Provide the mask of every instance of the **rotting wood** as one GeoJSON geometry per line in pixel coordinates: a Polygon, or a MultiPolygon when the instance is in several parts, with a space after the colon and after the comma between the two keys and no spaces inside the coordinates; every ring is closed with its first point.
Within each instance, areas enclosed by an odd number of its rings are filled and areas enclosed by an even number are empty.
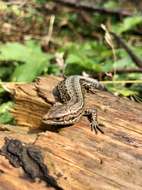
{"type": "MultiPolygon", "coordinates": [[[[19,133],[19,126],[17,131],[10,131],[10,126],[5,132],[4,129],[0,133],[0,147],[2,147],[4,143],[4,137],[19,139],[27,143],[31,143],[35,142],[36,145],[40,146],[45,156],[45,161],[50,173],[57,181],[62,188],[66,190],[107,190],[111,189],[116,190],[122,190],[127,188],[131,190],[135,189],[140,190],[142,189],[142,121],[141,112],[142,114],[142,105],[128,100],[124,98],[116,97],[110,93],[97,91],[96,94],[87,94],[86,97],[87,107],[96,107],[98,111],[98,118],[99,122],[105,125],[104,130],[104,134],[99,134],[97,135],[91,131],[87,119],[83,117],[78,123],[72,126],[60,129],[58,133],[49,131],[38,133],[38,137],[36,140],[37,132],[33,133],[32,131],[37,130],[42,126],[41,118],[47,111],[54,101],[52,90],[61,78],[49,77],[41,77],[36,85],[42,89],[43,93],[47,92],[47,102],[38,96],[35,85],[35,83],[31,84],[16,85],[11,87],[8,84],[7,87],[13,94],[15,101],[15,106],[12,112],[17,121],[17,125],[23,125],[30,128],[29,133],[27,133],[22,127],[19,133]]],[[[47,189],[44,182],[36,182],[34,183],[23,177],[24,173],[18,168],[12,167],[4,157],[0,156],[0,186],[3,190],[7,190],[12,188],[15,190],[26,189],[40,189],[42,190],[47,189]]]]}

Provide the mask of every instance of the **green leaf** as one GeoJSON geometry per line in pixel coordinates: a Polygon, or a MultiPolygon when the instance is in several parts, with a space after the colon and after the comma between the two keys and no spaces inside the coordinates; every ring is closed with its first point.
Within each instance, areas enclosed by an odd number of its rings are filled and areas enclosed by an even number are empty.
{"type": "Polygon", "coordinates": [[[102,62],[104,62],[104,59],[108,59],[109,56],[112,55],[112,51],[107,49],[102,43],[99,43],[95,41],[86,41],[88,42],[78,44],[76,43],[67,43],[64,48],[61,49],[61,51],[63,51],[67,53],[67,58],[66,56],[65,62],[66,66],[65,73],[72,74],[80,74],[84,71],[93,72],[98,72],[103,71],[103,67],[102,62]]]}
{"type": "Polygon", "coordinates": [[[13,121],[13,118],[9,112],[9,110],[12,106],[14,104],[10,101],[5,103],[4,103],[0,105],[0,123],[7,124],[5,123],[9,123],[13,121]]]}
{"type": "Polygon", "coordinates": [[[41,49],[39,44],[34,41],[29,41],[25,43],[25,45],[18,43],[11,43],[1,44],[0,47],[0,61],[12,61],[18,63],[12,75],[11,80],[13,81],[24,82],[30,82],[34,80],[38,75],[40,75],[49,64],[49,60],[51,59],[51,56],[52,55],[43,53],[41,49]]]}
{"type": "Polygon", "coordinates": [[[129,58],[127,54],[125,57],[121,58],[116,61],[115,62],[113,65],[114,68],[122,68],[125,67],[123,68],[135,67],[135,65],[132,61],[130,57],[129,58]]]}
{"type": "Polygon", "coordinates": [[[43,4],[47,2],[47,0],[35,0],[35,2],[43,4]]]}
{"type": "Polygon", "coordinates": [[[117,93],[118,93],[126,97],[128,96],[132,96],[137,95],[137,91],[134,91],[123,87],[123,88],[118,90],[117,88],[117,93]]]}
{"type": "Polygon", "coordinates": [[[110,9],[114,9],[118,8],[118,2],[116,1],[109,1],[111,0],[107,1],[105,4],[105,1],[103,7],[104,5],[104,8],[110,9]]]}
{"type": "Polygon", "coordinates": [[[126,19],[122,20],[124,21],[120,23],[112,26],[112,31],[118,34],[121,34],[122,33],[130,30],[137,26],[138,24],[142,24],[142,16],[140,15],[136,15],[136,16],[124,18],[126,19]]]}

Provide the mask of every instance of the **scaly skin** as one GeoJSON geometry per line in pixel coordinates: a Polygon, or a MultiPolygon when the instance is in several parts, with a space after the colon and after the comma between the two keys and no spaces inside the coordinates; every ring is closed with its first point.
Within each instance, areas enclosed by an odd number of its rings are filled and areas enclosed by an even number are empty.
{"type": "Polygon", "coordinates": [[[83,115],[87,116],[88,118],[91,123],[91,129],[96,131],[98,130],[102,132],[99,127],[97,120],[96,114],[96,110],[95,109],[91,110],[88,111],[85,107],[85,99],[84,97],[85,91],[89,91],[94,93],[96,89],[103,90],[105,90],[104,86],[97,81],[97,80],[90,78],[77,75],[73,75],[75,76],[70,76],[62,81],[58,84],[55,90],[56,90],[60,103],[59,102],[54,104],[53,106],[43,118],[43,123],[44,123],[48,125],[70,125],[76,123],[80,118],[83,115]]]}

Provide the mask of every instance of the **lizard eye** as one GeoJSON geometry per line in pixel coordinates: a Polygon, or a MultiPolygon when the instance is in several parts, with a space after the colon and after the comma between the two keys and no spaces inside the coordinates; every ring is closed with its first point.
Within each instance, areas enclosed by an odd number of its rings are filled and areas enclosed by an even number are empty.
{"type": "Polygon", "coordinates": [[[58,121],[56,122],[61,121],[62,121],[62,118],[57,117],[56,119],[55,117],[55,121],[58,121]]]}

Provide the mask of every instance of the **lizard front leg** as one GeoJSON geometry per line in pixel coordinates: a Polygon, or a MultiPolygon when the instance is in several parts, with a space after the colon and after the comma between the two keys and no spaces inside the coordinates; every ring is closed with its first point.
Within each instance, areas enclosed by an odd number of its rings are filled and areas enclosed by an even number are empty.
{"type": "Polygon", "coordinates": [[[94,130],[97,135],[98,131],[102,132],[100,133],[104,133],[100,127],[104,126],[103,125],[99,125],[98,121],[97,120],[97,110],[95,109],[87,109],[86,111],[85,109],[84,116],[86,116],[87,117],[89,121],[91,126],[91,130],[93,131],[94,130]]]}

